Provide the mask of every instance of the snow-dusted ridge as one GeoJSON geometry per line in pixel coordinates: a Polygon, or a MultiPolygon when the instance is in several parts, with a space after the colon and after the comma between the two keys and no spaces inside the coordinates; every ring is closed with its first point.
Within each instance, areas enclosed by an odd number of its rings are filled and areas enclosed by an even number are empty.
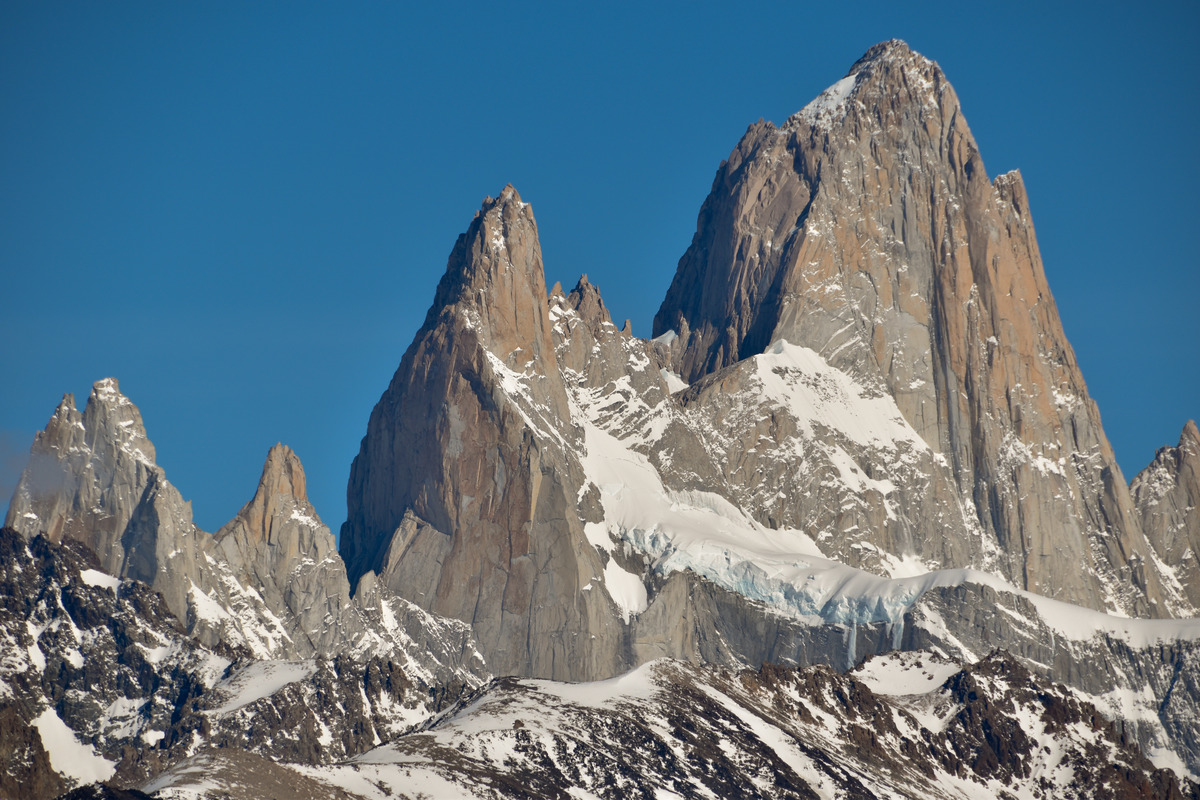
{"type": "MultiPolygon", "coordinates": [[[[975,798],[1090,798],[1101,786],[1161,794],[1179,785],[1144,759],[1113,726],[1095,722],[1093,709],[1064,689],[1040,682],[1008,656],[994,655],[968,665],[954,664],[928,652],[881,655],[847,676],[822,668],[741,670],[658,659],[611,680],[576,684],[502,678],[424,727],[348,760],[328,765],[286,765],[292,776],[261,784],[262,793],[285,781],[304,780],[307,792],[365,798],[504,797],[810,798],[879,797],[975,798]]],[[[179,764],[144,788],[159,789],[163,798],[192,798],[233,783],[246,768],[236,755],[211,752],[179,764]]]]}
{"type": "MultiPolygon", "coordinates": [[[[599,490],[606,519],[588,525],[589,540],[604,550],[611,547],[611,536],[650,556],[653,569],[661,573],[689,570],[728,590],[767,605],[782,614],[814,624],[855,625],[898,622],[929,590],[975,583],[1031,601],[1045,624],[1057,635],[1076,641],[1107,633],[1140,648],[1160,641],[1200,639],[1200,619],[1152,620],[1119,617],[1057,601],[1017,588],[1000,576],[974,569],[921,570],[912,559],[890,559],[891,576],[877,575],[827,557],[814,539],[801,530],[766,528],[722,496],[699,491],[681,492],[670,490],[648,458],[594,423],[585,423],[586,453],[582,460],[588,478],[599,490]]],[[[768,399],[790,405],[809,437],[816,425],[863,445],[890,450],[899,458],[928,447],[900,414],[890,396],[865,397],[849,377],[827,365],[814,351],[781,341],[753,360],[768,399]]],[[[646,597],[629,586],[630,573],[611,563],[604,580],[619,607],[628,615],[645,609],[646,597]]],[[[873,482],[886,494],[885,481],[873,482]]]]}

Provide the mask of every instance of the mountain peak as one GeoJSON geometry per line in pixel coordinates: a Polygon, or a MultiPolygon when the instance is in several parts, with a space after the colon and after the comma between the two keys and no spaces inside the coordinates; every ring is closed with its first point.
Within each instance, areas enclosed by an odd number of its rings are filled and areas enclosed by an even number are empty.
{"type": "Polygon", "coordinates": [[[902,40],[892,39],[875,45],[853,64],[845,76],[833,84],[785,122],[783,129],[788,130],[807,125],[817,132],[827,132],[847,118],[855,104],[871,108],[914,106],[920,108],[936,109],[941,104],[942,88],[949,85],[937,64],[913,50],[902,40]]]}
{"type": "Polygon", "coordinates": [[[1200,431],[1195,420],[1188,420],[1185,425],[1181,435],[1180,445],[1182,446],[1185,442],[1189,441],[1196,445],[1200,445],[1200,431]]]}
{"type": "Polygon", "coordinates": [[[1178,446],[1181,453],[1187,453],[1193,455],[1200,455],[1200,429],[1198,429],[1195,420],[1189,419],[1182,430],[1178,446]]]}
{"type": "Polygon", "coordinates": [[[140,411],[136,405],[120,391],[118,380],[110,377],[95,382],[83,414],[82,424],[89,433],[87,439],[103,448],[108,441],[146,465],[154,465],[156,456],[155,449],[148,437],[140,411]]]}
{"type": "Polygon", "coordinates": [[[271,532],[276,525],[276,520],[281,514],[315,528],[322,524],[308,500],[306,492],[306,476],[299,458],[288,446],[278,443],[269,450],[255,495],[217,535],[218,540],[225,538],[228,531],[235,529],[242,523],[247,531],[264,540],[272,540],[271,532]]]}
{"type": "Polygon", "coordinates": [[[894,38],[873,45],[859,58],[851,68],[850,74],[853,74],[868,64],[876,62],[890,60],[895,61],[906,60],[914,56],[924,59],[924,57],[912,50],[904,40],[894,38]]]}
{"type": "Polygon", "coordinates": [[[116,378],[109,377],[96,381],[93,385],[91,396],[101,401],[119,405],[129,404],[131,402],[120,392],[119,383],[116,378]]]}
{"type": "Polygon", "coordinates": [[[277,443],[269,451],[259,483],[259,493],[267,492],[271,494],[289,496],[301,503],[307,503],[305,472],[299,458],[291,448],[281,443],[277,443]]]}
{"type": "Polygon", "coordinates": [[[486,197],[467,230],[458,237],[425,322],[425,330],[432,330],[447,314],[459,316],[467,329],[473,330],[487,349],[503,358],[520,349],[527,353],[540,352],[549,341],[545,313],[547,295],[537,226],[530,204],[522,200],[516,189],[509,183],[496,198],[486,197]]]}
{"type": "Polygon", "coordinates": [[[611,316],[603,301],[598,287],[591,283],[586,273],[581,275],[575,287],[566,298],[568,305],[576,310],[585,321],[593,328],[604,322],[612,323],[611,316]]]}

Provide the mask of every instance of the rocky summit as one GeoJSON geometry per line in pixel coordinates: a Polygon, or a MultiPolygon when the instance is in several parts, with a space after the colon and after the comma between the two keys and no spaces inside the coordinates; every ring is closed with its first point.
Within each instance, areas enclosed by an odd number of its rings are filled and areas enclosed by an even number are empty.
{"type": "Polygon", "coordinates": [[[548,290],[533,208],[511,185],[485,201],[453,248],[425,320],[371,414],[347,483],[348,516],[336,540],[310,502],[299,456],[276,444],[245,507],[214,535],[201,530],[160,465],[137,408],[112,378],[97,382],[81,414],[68,394],[36,440],[1,533],[0,797],[605,797],[1197,797],[1200,772],[1200,436],[1194,422],[1129,484],[1119,470],[1050,294],[1021,175],[989,177],[952,87],[936,63],[894,40],[874,46],[837,82],[783,123],[755,122],[720,167],[647,341],[620,327],[589,277],[548,290]]]}

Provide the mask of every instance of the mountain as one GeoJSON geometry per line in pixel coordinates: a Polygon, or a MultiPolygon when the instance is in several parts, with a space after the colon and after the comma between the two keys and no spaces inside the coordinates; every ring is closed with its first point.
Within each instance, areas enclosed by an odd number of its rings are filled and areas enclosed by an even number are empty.
{"type": "Polygon", "coordinates": [[[496,199],[488,198],[465,234],[458,238],[428,314],[388,388],[371,415],[366,436],[351,469],[347,521],[341,529],[341,547],[351,578],[375,570],[383,584],[431,612],[470,622],[492,668],[501,674],[531,672],[561,679],[614,675],[623,665],[614,646],[618,628],[600,595],[580,591],[603,566],[598,553],[586,542],[575,496],[582,477],[572,453],[583,447],[581,431],[573,423],[553,344],[537,227],[530,208],[510,185],[496,199]]]}
{"type": "Polygon", "coordinates": [[[824,668],[733,670],[656,660],[616,680],[595,684],[570,684],[502,678],[422,729],[337,766],[284,770],[247,785],[248,766],[240,752],[212,752],[179,764],[147,786],[165,797],[188,797],[201,786],[239,798],[261,797],[301,783],[307,796],[548,798],[707,797],[772,798],[853,797],[1183,797],[1179,780],[1167,770],[1155,769],[1116,727],[1065,691],[1040,683],[1013,659],[998,654],[962,668],[928,652],[875,657],[845,676],[824,668]]]}
{"type": "Polygon", "coordinates": [[[823,518],[821,508],[843,508],[848,491],[824,489],[813,479],[774,509],[774,522],[829,533],[829,545],[844,562],[877,569],[874,548],[895,556],[913,555],[931,567],[975,566],[1001,575],[1017,587],[1080,605],[1132,616],[1191,616],[1196,608],[1165,576],[1138,524],[1137,514],[1062,326],[1045,277],[1023,180],[1016,171],[990,181],[954,91],[937,65],[895,40],[872,47],[843,78],[779,127],[763,122],[752,126],[719,171],[699,216],[698,229],[655,318],[655,336],[674,331],[681,336],[671,363],[690,384],[759,355],[780,339],[807,349],[871,394],[888,397],[937,463],[906,470],[911,458],[892,459],[903,439],[858,448],[824,438],[805,450],[809,472],[838,473],[845,452],[875,481],[888,481],[895,489],[866,494],[865,508],[823,518]]]}
{"type": "MultiPolygon", "coordinates": [[[[392,652],[398,637],[421,640],[416,617],[411,631],[402,634],[378,621],[421,614],[406,603],[376,588],[374,576],[364,576],[358,603],[351,601],[350,585],[333,537],[307,499],[305,473],[297,455],[283,444],[270,449],[254,497],[214,536],[196,528],[190,508],[154,460],[155,453],[135,404],[121,393],[116,379],[97,381],[82,415],[76,410],[73,397],[67,394],[44,430],[35,437],[29,462],[14,493],[5,524],[29,538],[41,535],[53,543],[76,541],[100,557],[100,568],[110,576],[143,582],[161,594],[171,614],[186,625],[188,633],[207,646],[241,647],[258,659],[303,659],[318,654],[392,652]]],[[[479,658],[464,627],[448,660],[456,666],[479,658]]]]}
{"type": "Polygon", "coordinates": [[[279,760],[325,763],[357,755],[423,721],[482,683],[479,671],[431,669],[442,648],[461,646],[465,631],[449,624],[433,629],[423,617],[391,612],[393,627],[435,639],[431,653],[417,641],[391,647],[384,655],[328,652],[305,660],[256,659],[243,644],[205,646],[171,613],[163,596],[139,580],[121,580],[102,571],[95,554],[73,539],[57,545],[40,535],[28,541],[12,528],[0,528],[0,636],[6,641],[0,674],[0,759],[5,765],[0,782],[0,798],[53,797],[73,785],[101,780],[133,786],[199,750],[216,747],[243,748],[279,760]]]}
{"type": "MultiPolygon", "coordinates": [[[[1098,698],[1150,694],[1119,711],[1137,716],[1143,744],[1169,750],[1194,738],[1188,710],[1170,711],[1163,677],[1194,658],[1195,622],[1129,622],[1128,617],[1188,617],[1195,612],[1187,573],[1169,565],[1186,556],[1185,536],[1146,535],[1142,512],[1121,475],[1061,325],[1045,278],[1023,183],[1016,172],[989,181],[953,90],[936,64],[895,40],[873,47],[841,80],[781,126],[756,122],[720,168],[648,342],[616,328],[596,286],[584,277],[569,294],[556,286],[547,297],[533,211],[511,187],[486,202],[456,245],[426,321],[373,412],[348,484],[349,517],[340,541],[351,575],[373,569],[393,591],[425,609],[472,624],[485,657],[500,673],[567,680],[602,680],[658,657],[753,666],[767,661],[851,666],[868,655],[920,642],[971,663],[998,646],[1028,656],[1030,666],[1098,698]],[[979,601],[1010,616],[978,612],[979,601]]],[[[1191,513],[1185,489],[1170,513],[1191,513]]]]}
{"type": "MultiPolygon", "coordinates": [[[[12,647],[0,665],[0,714],[8,713],[9,762],[17,787],[40,786],[34,796],[51,797],[74,784],[111,779],[130,786],[204,747],[243,747],[279,759],[323,761],[352,756],[418,723],[491,677],[466,625],[432,616],[381,588],[372,573],[362,577],[354,600],[333,537],[307,499],[305,474],[297,456],[282,444],[270,449],[254,498],[214,536],[195,528],[189,508],[158,465],[137,408],[110,378],[96,383],[82,415],[68,394],[36,442],[13,499],[0,541],[4,547],[1,634],[12,647]]],[[[27,797],[23,789],[0,797],[27,797]]]]}
{"type": "Polygon", "coordinates": [[[200,530],[156,459],[138,410],[112,378],[97,382],[81,414],[68,394],[37,439],[5,520],[1,633],[12,645],[0,665],[0,760],[41,798],[97,780],[163,797],[370,796],[849,796],[1195,796],[1200,763],[1200,589],[1195,552],[1200,536],[1200,436],[1194,423],[1128,486],[1116,464],[1050,295],[1020,174],[989,178],[951,86],[935,63],[895,40],[875,46],[839,81],[783,124],[754,123],[718,171],[648,341],[615,324],[597,286],[584,275],[570,291],[547,286],[533,208],[511,185],[486,200],[453,248],[429,312],[370,417],[347,483],[348,516],[336,541],[310,502],[300,458],[281,443],[270,450],[252,499],[214,535],[200,530]]]}

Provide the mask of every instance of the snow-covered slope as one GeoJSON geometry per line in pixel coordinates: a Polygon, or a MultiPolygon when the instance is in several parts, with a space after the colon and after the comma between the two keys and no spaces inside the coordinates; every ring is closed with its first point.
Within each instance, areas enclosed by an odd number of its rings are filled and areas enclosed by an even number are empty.
{"type": "MultiPolygon", "coordinates": [[[[966,667],[953,665],[928,652],[879,657],[844,677],[824,668],[739,671],[657,660],[612,680],[581,684],[502,679],[419,730],[338,765],[290,767],[314,793],[340,791],[357,798],[631,798],[996,798],[1180,797],[1195,789],[1166,770],[1156,770],[1116,728],[1066,690],[1039,682],[1011,658],[998,654],[966,667]]],[[[211,752],[176,766],[147,786],[164,798],[193,799],[219,785],[235,799],[256,795],[225,777],[243,769],[238,758],[211,752]]],[[[270,792],[274,783],[265,780],[252,791],[270,792]]]]}

